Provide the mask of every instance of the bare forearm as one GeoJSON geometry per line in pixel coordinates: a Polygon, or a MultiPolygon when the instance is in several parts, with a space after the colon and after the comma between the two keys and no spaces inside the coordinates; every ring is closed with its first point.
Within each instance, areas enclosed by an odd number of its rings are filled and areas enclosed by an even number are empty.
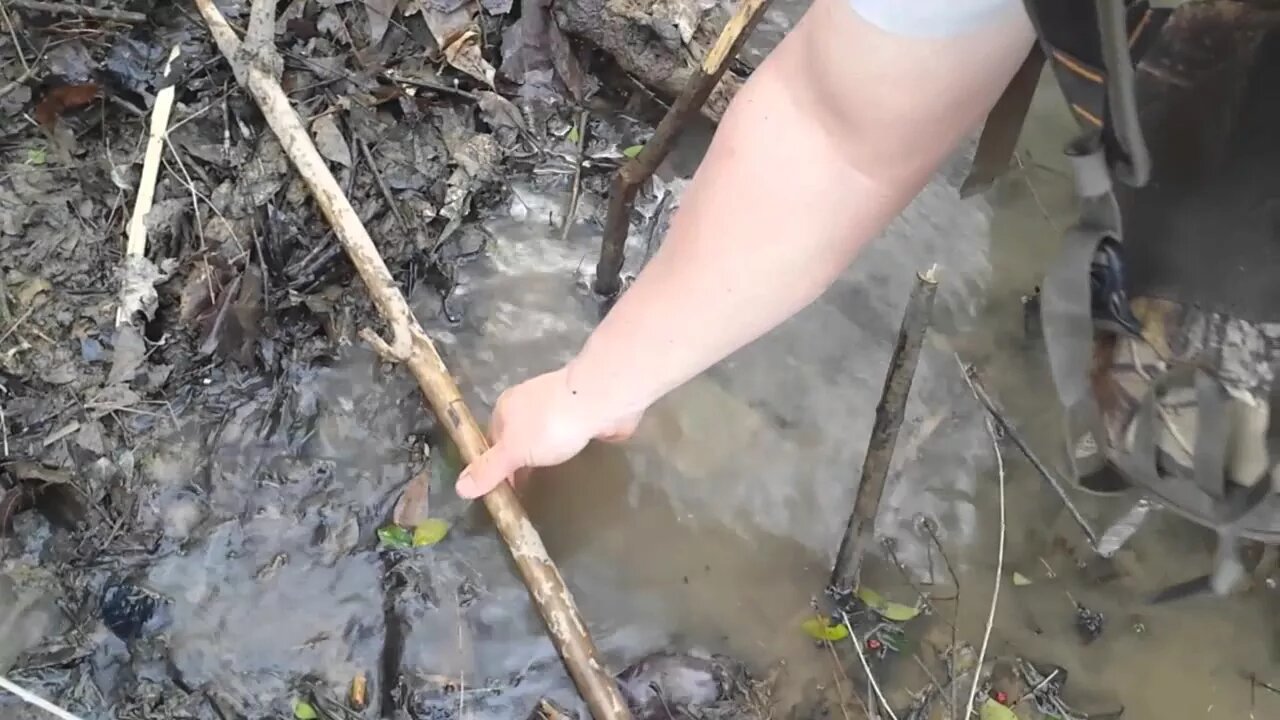
{"type": "Polygon", "coordinates": [[[770,84],[779,81],[762,72],[744,87],[727,112],[659,250],[595,332],[571,369],[570,382],[598,386],[593,393],[608,397],[604,404],[624,412],[644,410],[652,401],[771,328],[814,300],[850,261],[864,241],[873,236],[911,195],[911,189],[884,187],[846,163],[831,163],[832,147],[825,136],[805,130],[811,123],[770,84]]]}
{"type": "MultiPolygon", "coordinates": [[[[773,328],[818,297],[857,254],[915,196],[958,139],[980,119],[1004,82],[998,77],[981,83],[988,97],[914,100],[900,88],[891,87],[894,74],[912,76],[911,60],[889,57],[896,48],[885,47],[838,80],[798,79],[820,48],[810,28],[804,42],[783,43],[733,101],[659,251],[602,323],[568,369],[571,388],[614,414],[636,412],[729,354],[773,328]],[[869,106],[853,116],[832,110],[825,91],[858,94],[869,106]],[[965,113],[954,113],[947,105],[964,105],[965,113]]],[[[990,62],[1011,74],[1019,55],[1015,46],[990,62]]],[[[827,0],[818,0],[812,13],[849,12],[827,0]]],[[[916,86],[910,92],[929,93],[933,88],[916,86]]],[[[931,78],[945,90],[946,77],[931,78]]]]}

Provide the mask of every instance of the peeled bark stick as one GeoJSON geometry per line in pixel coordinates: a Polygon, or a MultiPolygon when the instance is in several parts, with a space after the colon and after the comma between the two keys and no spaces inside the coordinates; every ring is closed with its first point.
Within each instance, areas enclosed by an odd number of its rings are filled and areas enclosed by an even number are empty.
{"type": "MultiPolygon", "coordinates": [[[[389,344],[367,329],[360,333],[383,357],[407,364],[431,406],[468,462],[478,458],[489,446],[437,351],[416,320],[364,226],[323,160],[276,79],[251,62],[242,69],[245,84],[338,237],[392,333],[393,341],[389,344]]],[[[631,715],[613,678],[604,668],[571,593],[510,486],[503,483],[484,497],[484,502],[523,579],[574,682],[596,720],[630,720],[631,715]]],[[[236,66],[241,42],[210,0],[196,0],[221,52],[236,66]]],[[[249,55],[261,50],[245,47],[249,55]]]]}
{"type": "MultiPolygon", "coordinates": [[[[182,51],[180,45],[174,45],[162,70],[161,88],[157,94],[151,116],[140,181],[132,215],[127,230],[127,239],[125,253],[126,267],[130,260],[144,256],[147,238],[146,217],[152,208],[161,158],[175,96],[175,88],[173,84],[173,66],[182,51]]],[[[115,320],[117,325],[130,321],[122,289],[122,301],[115,320]]]]}
{"type": "Polygon", "coordinates": [[[936,267],[917,275],[891,358],[881,396],[878,404],[853,508],[840,544],[829,587],[838,592],[855,590],[858,586],[864,554],[872,539],[875,522],[921,348],[926,331],[930,324],[937,286],[936,267]]]}
{"type": "Polygon", "coordinates": [[[612,297],[621,289],[620,276],[631,213],[639,188],[656,170],[669,153],[680,131],[703,104],[772,0],[743,0],[736,12],[729,20],[695,72],[659,124],[653,135],[638,155],[628,160],[615,176],[611,186],[607,216],[594,284],[595,293],[612,297]]]}

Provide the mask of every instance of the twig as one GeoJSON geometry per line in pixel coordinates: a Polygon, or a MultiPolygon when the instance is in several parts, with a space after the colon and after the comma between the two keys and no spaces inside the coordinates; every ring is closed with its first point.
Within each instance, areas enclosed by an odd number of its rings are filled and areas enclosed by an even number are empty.
{"type": "Polygon", "coordinates": [[[571,194],[562,223],[561,240],[562,245],[566,243],[575,217],[580,200],[581,184],[581,179],[584,162],[584,150],[589,114],[588,110],[582,110],[579,115],[577,126],[577,151],[575,161],[575,171],[572,186],[571,194]]]}
{"type": "Polygon", "coordinates": [[[620,278],[631,211],[640,186],[651,177],[669,153],[680,131],[705,102],[772,0],[741,0],[739,7],[726,24],[712,47],[695,70],[641,152],[625,164],[616,174],[610,190],[608,210],[594,285],[595,293],[606,296],[616,295],[621,286],[620,278]]]}
{"type": "Polygon", "coordinates": [[[2,437],[2,441],[3,457],[7,459],[10,455],[9,441],[7,429],[7,422],[4,411],[3,403],[0,403],[0,437],[2,437]]]}
{"type": "Polygon", "coordinates": [[[837,591],[847,591],[857,588],[864,554],[874,532],[875,519],[880,503],[925,333],[929,326],[937,287],[936,266],[921,274],[917,274],[891,357],[870,437],[852,509],[839,548],[828,586],[837,591]]]}
{"type": "MultiPolygon", "coordinates": [[[[848,715],[844,701],[844,692],[839,680],[839,675],[843,675],[852,685],[853,681],[831,642],[823,639],[822,642],[828,648],[833,664],[833,675],[841,705],[841,713],[848,720],[848,715]]],[[[851,689],[851,696],[858,704],[865,718],[871,718],[871,710],[858,694],[851,689]]],[[[825,624],[823,616],[819,609],[818,603],[815,597],[811,602],[815,619],[825,624]]]]}
{"type": "Polygon", "coordinates": [[[24,85],[35,73],[35,68],[27,67],[23,74],[16,79],[8,83],[4,86],[0,88],[0,99],[5,97],[20,86],[24,85]]]}
{"type": "MultiPolygon", "coordinates": [[[[474,461],[490,447],[438,352],[417,321],[357,213],[322,158],[279,83],[269,70],[270,62],[243,62],[243,54],[272,55],[272,44],[244,47],[211,0],[197,0],[196,4],[210,28],[214,40],[261,111],[345,249],[391,333],[390,344],[366,327],[360,334],[384,360],[401,362],[408,367],[441,423],[445,425],[464,461],[474,461]]],[[[509,483],[501,483],[482,499],[508,549],[562,659],[595,720],[629,720],[631,715],[616,683],[605,668],[570,591],[509,483]]],[[[254,11],[265,5],[274,7],[274,0],[255,0],[254,11]]]]}
{"type": "MultiPolygon", "coordinates": [[[[0,12],[9,30],[14,46],[15,51],[25,70],[24,79],[32,74],[32,68],[25,56],[15,28],[12,16],[10,16],[5,6],[5,0],[0,0],[0,12]]],[[[6,87],[6,95],[10,88],[6,87]]]]}
{"type": "Polygon", "coordinates": [[[996,432],[994,420],[988,418],[984,424],[990,437],[997,464],[999,491],[999,543],[994,585],[992,598],[981,647],[978,656],[972,685],[964,718],[971,717],[981,674],[980,670],[984,662],[994,622],[1002,578],[1005,549],[1006,528],[1005,469],[1003,457],[996,432]]]}
{"type": "MultiPolygon", "coordinates": [[[[147,238],[146,218],[152,207],[166,132],[175,96],[175,88],[173,84],[173,65],[181,53],[181,44],[174,44],[162,71],[162,88],[157,94],[153,109],[138,191],[127,231],[125,258],[126,266],[131,259],[141,258],[145,255],[147,238]]],[[[116,321],[117,326],[130,321],[126,304],[123,300],[123,295],[128,285],[127,272],[122,293],[122,300],[117,310],[116,321]]]]}
{"type": "Polygon", "coordinates": [[[402,230],[409,232],[410,228],[399,207],[377,166],[372,155],[371,149],[365,141],[353,134],[358,146],[368,165],[376,183],[396,221],[402,230]]]}
{"type": "Polygon", "coordinates": [[[147,18],[145,14],[137,12],[111,9],[104,9],[87,6],[81,3],[46,2],[34,0],[8,0],[13,6],[24,9],[52,14],[63,14],[128,23],[140,23],[145,22],[147,18]]]}
{"type": "Polygon", "coordinates": [[[855,632],[848,616],[843,609],[838,609],[839,613],[852,641],[853,646],[867,676],[869,683],[873,689],[881,705],[893,720],[899,720],[886,700],[879,685],[874,676],[862,648],[863,640],[859,638],[855,632]]]}
{"type": "Polygon", "coordinates": [[[0,343],[4,342],[33,312],[36,306],[34,299],[28,306],[26,310],[10,325],[3,334],[0,334],[0,343]]]}
{"type": "Polygon", "coordinates": [[[965,365],[957,353],[955,358],[961,369],[962,374],[974,395],[982,404],[1005,436],[1009,437],[1046,482],[1048,482],[1063,502],[1086,537],[1091,547],[1096,549],[1098,542],[1097,535],[1083,515],[1070,499],[1066,491],[1064,483],[1041,461],[1018,431],[1006,417],[986,391],[973,367],[965,365]]]}
{"type": "Polygon", "coordinates": [[[63,720],[83,720],[77,716],[18,686],[0,674],[0,687],[27,703],[43,710],[63,720]]]}

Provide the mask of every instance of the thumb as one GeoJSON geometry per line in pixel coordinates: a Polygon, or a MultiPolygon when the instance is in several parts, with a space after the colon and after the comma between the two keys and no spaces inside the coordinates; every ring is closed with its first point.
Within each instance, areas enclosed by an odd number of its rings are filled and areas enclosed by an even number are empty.
{"type": "Polygon", "coordinates": [[[497,443],[466,467],[459,476],[454,488],[459,496],[465,499],[476,499],[486,494],[521,468],[523,464],[516,459],[516,455],[504,443],[497,443]]]}

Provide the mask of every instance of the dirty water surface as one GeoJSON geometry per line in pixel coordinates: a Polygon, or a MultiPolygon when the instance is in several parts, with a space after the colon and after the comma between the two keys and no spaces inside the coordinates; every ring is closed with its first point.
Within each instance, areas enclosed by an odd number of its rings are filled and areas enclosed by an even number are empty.
{"type": "MultiPolygon", "coordinates": [[[[284,156],[189,16],[176,15],[149,39],[102,28],[36,18],[31,37],[50,37],[48,81],[60,88],[100,82],[105,67],[118,87],[85,114],[44,104],[60,121],[4,136],[0,333],[8,504],[0,504],[0,673],[88,718],[391,717],[529,718],[542,699],[584,713],[484,510],[452,494],[459,463],[405,372],[383,363],[354,336],[374,315],[284,156]],[[135,332],[113,330],[123,221],[133,200],[155,65],[174,41],[200,59],[179,103],[151,227],[156,259],[168,257],[154,317],[135,332]],[[417,544],[385,531],[406,512],[448,531],[417,544]],[[401,499],[415,485],[420,496],[411,513],[401,499]]],[[[1146,606],[1149,593],[1208,568],[1210,537],[1175,517],[1157,514],[1112,562],[1094,559],[1060,502],[1007,442],[1003,514],[991,442],[954,357],[973,363],[1023,431],[1055,466],[1057,421],[1040,347],[1025,331],[1022,309],[1071,214],[1070,185],[1059,151],[1070,130],[1060,100],[1046,83],[1018,152],[1022,166],[981,198],[959,199],[967,146],[817,304],[658,403],[628,445],[597,445],[519,488],[525,504],[576,597],[606,661],[652,718],[671,713],[649,680],[707,705],[692,717],[860,717],[865,681],[849,641],[825,648],[802,630],[827,577],[846,520],[889,353],[914,273],[937,263],[943,280],[877,526],[881,539],[867,581],[892,600],[910,605],[923,589],[930,611],[905,623],[908,649],[872,659],[890,706],[901,709],[936,680],[935,651],[961,641],[980,647],[997,576],[1001,585],[987,655],[1059,666],[1069,678],[1060,696],[1084,716],[1238,718],[1280,712],[1280,697],[1248,678],[1278,686],[1273,599],[1262,586],[1238,597],[1146,606]],[[1079,607],[1101,613],[1100,634],[1082,633],[1079,607]],[[731,706],[714,706],[730,684],[741,697],[731,706]],[[1004,567],[996,574],[1002,516],[1005,527],[1004,567]]],[[[376,111],[338,97],[379,93],[377,81],[339,68],[362,25],[344,10],[292,2],[282,38],[301,112],[318,115],[316,137],[481,420],[505,387],[568,360],[600,318],[601,301],[589,292],[609,171],[643,131],[625,115],[600,117],[584,152],[596,158],[569,234],[560,233],[571,184],[574,117],[527,84],[517,111],[553,129],[541,162],[521,157],[528,128],[488,96],[477,124],[470,109],[398,99],[376,111]]],[[[634,274],[660,235],[708,132],[696,127],[641,200],[626,270],[634,274]]],[[[800,5],[778,4],[744,56],[754,63],[798,14],[800,5]]],[[[381,61],[401,60],[420,38],[391,24],[381,61]]],[[[1126,507],[1072,496],[1097,527],[1126,507]]],[[[6,118],[31,113],[38,94],[0,98],[6,118]]],[[[423,89],[440,84],[432,69],[400,65],[423,89]]],[[[1,694],[3,717],[42,717],[1,694]]]]}

